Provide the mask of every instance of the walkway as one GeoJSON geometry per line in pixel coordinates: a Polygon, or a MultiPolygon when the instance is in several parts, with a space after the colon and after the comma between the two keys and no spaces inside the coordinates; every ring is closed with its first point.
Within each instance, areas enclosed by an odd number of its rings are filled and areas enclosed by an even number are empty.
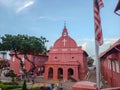
{"type": "Polygon", "coordinates": [[[50,84],[58,84],[59,82],[62,83],[63,87],[63,90],[72,90],[72,86],[77,82],[65,81],[58,81],[48,80],[44,80],[43,77],[37,77],[35,80],[35,84],[29,83],[28,85],[29,89],[31,87],[35,87],[46,86],[50,86],[50,84]]]}
{"type": "MultiPolygon", "coordinates": [[[[45,79],[41,76],[40,76],[36,78],[35,81],[36,82],[33,86],[32,84],[30,85],[29,83],[29,87],[34,87],[39,86],[39,87],[44,85],[48,86],[53,83],[56,84],[54,83],[59,83],[59,81],[47,80],[43,80],[45,79]]],[[[63,90],[72,90],[72,86],[77,82],[73,82],[68,80],[69,81],[61,81],[63,86],[63,90]]],[[[93,69],[89,71],[88,80],[86,81],[96,82],[96,73],[94,69],[93,69]]]]}
{"type": "Polygon", "coordinates": [[[96,84],[96,73],[95,69],[91,69],[89,70],[88,81],[95,82],[96,84]]]}

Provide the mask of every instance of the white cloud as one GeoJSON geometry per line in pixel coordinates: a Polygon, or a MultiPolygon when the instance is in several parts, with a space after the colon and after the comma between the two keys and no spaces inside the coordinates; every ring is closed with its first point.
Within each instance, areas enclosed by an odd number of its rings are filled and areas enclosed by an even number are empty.
{"type": "Polygon", "coordinates": [[[114,38],[110,38],[108,39],[104,39],[104,44],[113,44],[114,42],[118,40],[119,39],[114,38]]]}
{"type": "Polygon", "coordinates": [[[48,17],[41,16],[37,19],[46,19],[48,17]]]}
{"type": "MultiPolygon", "coordinates": [[[[86,51],[90,56],[95,55],[95,43],[94,39],[82,39],[77,41],[80,46],[82,46],[82,49],[86,51]]],[[[106,50],[114,43],[119,39],[117,38],[104,38],[104,42],[103,45],[99,47],[100,51],[100,53],[106,50]]]]}
{"type": "Polygon", "coordinates": [[[82,48],[83,50],[87,50],[87,44],[89,43],[85,42],[82,44],[82,48]]]}
{"type": "MultiPolygon", "coordinates": [[[[117,42],[118,38],[106,38],[103,40],[104,42],[102,46],[104,45],[108,45],[113,44],[116,40],[117,42]]],[[[82,39],[77,41],[80,43],[86,43],[84,42],[89,43],[94,43],[96,41],[93,39],[82,39]]]]}
{"type": "Polygon", "coordinates": [[[27,8],[33,5],[34,4],[36,0],[0,0],[0,5],[3,7],[7,8],[9,11],[10,9],[16,11],[14,12],[18,13],[27,8]]]}
{"type": "Polygon", "coordinates": [[[79,39],[81,40],[77,40],[80,42],[94,42],[94,39],[79,39]]]}
{"type": "Polygon", "coordinates": [[[105,40],[104,38],[104,43],[103,44],[100,48],[100,52],[102,52],[106,50],[118,40],[118,38],[106,38],[105,40]]]}
{"type": "Polygon", "coordinates": [[[45,20],[54,21],[58,21],[63,20],[64,21],[69,19],[70,20],[73,18],[71,17],[67,17],[63,16],[65,17],[59,16],[40,16],[36,19],[41,20],[45,20]]]}
{"type": "Polygon", "coordinates": [[[56,19],[51,17],[45,16],[41,16],[37,18],[39,19],[38,20],[44,19],[45,20],[56,21],[56,19]]]}
{"type": "Polygon", "coordinates": [[[18,13],[27,8],[34,4],[34,1],[27,1],[23,3],[16,11],[16,13],[18,13]]]}

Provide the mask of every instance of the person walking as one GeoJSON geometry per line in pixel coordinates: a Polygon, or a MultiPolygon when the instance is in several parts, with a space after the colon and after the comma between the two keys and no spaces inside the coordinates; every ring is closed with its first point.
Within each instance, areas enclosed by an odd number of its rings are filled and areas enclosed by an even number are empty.
{"type": "Polygon", "coordinates": [[[34,82],[35,76],[33,74],[31,78],[32,78],[32,84],[36,83],[34,82]]]}
{"type": "Polygon", "coordinates": [[[63,87],[61,82],[59,85],[59,90],[63,90],[63,87]]]}

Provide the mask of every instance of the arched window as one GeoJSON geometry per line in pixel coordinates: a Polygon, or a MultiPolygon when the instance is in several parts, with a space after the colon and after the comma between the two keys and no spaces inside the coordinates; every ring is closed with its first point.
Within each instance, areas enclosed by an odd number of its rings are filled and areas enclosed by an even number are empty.
{"type": "Polygon", "coordinates": [[[52,79],[53,77],[53,68],[51,66],[48,70],[48,79],[52,79]]]}
{"type": "Polygon", "coordinates": [[[72,68],[69,68],[68,71],[68,75],[70,76],[74,74],[74,72],[72,68]]]}
{"type": "Polygon", "coordinates": [[[112,70],[111,69],[111,62],[112,61],[108,60],[108,69],[112,70]]]}
{"type": "Polygon", "coordinates": [[[120,72],[119,68],[119,64],[117,60],[115,60],[116,68],[116,72],[120,73],[118,72],[120,72]]]}
{"type": "Polygon", "coordinates": [[[63,79],[63,69],[62,68],[58,68],[58,79],[63,79]]]}
{"type": "Polygon", "coordinates": [[[112,70],[115,71],[115,61],[112,61],[112,70]]]}

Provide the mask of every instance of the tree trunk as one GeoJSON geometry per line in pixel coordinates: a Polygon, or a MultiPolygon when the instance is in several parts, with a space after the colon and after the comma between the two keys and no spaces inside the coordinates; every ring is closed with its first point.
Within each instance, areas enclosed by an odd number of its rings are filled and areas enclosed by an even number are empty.
{"type": "Polygon", "coordinates": [[[26,77],[27,75],[27,71],[24,67],[24,64],[21,58],[19,57],[18,56],[17,51],[15,51],[15,56],[20,62],[21,69],[25,75],[26,77]]]}
{"type": "Polygon", "coordinates": [[[0,82],[1,80],[2,69],[0,69],[0,82]]]}
{"type": "Polygon", "coordinates": [[[34,61],[30,60],[27,55],[24,55],[25,59],[32,64],[32,68],[27,72],[29,73],[34,71],[36,67],[34,61]]]}

